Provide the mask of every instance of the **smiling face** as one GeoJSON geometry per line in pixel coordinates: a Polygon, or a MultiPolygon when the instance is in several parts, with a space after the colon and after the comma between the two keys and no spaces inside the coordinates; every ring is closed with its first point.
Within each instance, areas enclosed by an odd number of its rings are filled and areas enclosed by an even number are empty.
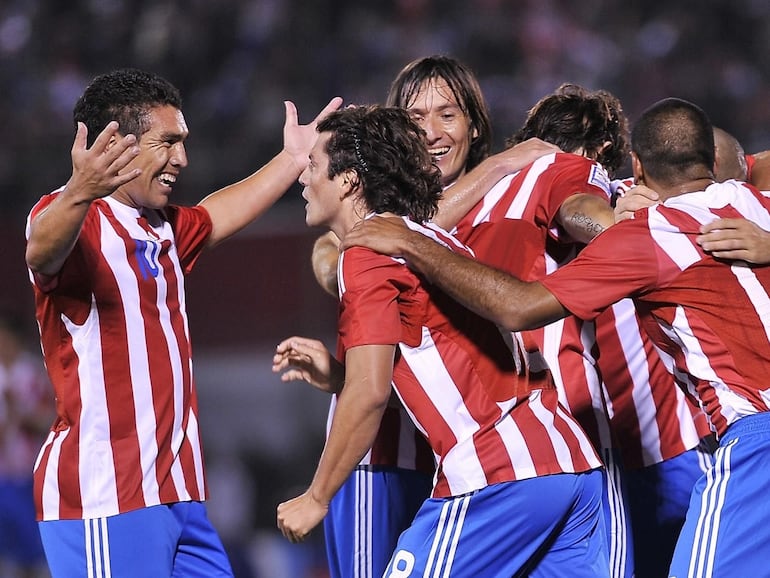
{"type": "Polygon", "coordinates": [[[149,109],[147,121],[149,129],[141,135],[137,135],[140,152],[126,167],[124,171],[140,168],[143,172],[136,178],[113,192],[112,197],[125,204],[137,208],[163,209],[168,203],[168,199],[181,169],[187,166],[187,158],[184,142],[188,134],[188,129],[181,111],[173,106],[162,106],[149,109]]]}
{"type": "Polygon", "coordinates": [[[407,108],[412,117],[426,133],[426,143],[435,163],[442,173],[442,185],[445,187],[451,184],[464,174],[472,140],[474,136],[470,120],[463,111],[445,80],[437,78],[424,82],[414,100],[407,108]]]}
{"type": "Polygon", "coordinates": [[[337,175],[330,179],[328,171],[329,163],[329,156],[326,150],[326,145],[332,134],[328,132],[321,132],[318,137],[309,155],[309,163],[299,178],[299,182],[304,188],[302,195],[307,202],[306,209],[306,225],[313,227],[325,227],[335,232],[340,238],[347,231],[346,208],[350,203],[346,202],[346,194],[350,189],[350,179],[345,173],[337,175]]]}

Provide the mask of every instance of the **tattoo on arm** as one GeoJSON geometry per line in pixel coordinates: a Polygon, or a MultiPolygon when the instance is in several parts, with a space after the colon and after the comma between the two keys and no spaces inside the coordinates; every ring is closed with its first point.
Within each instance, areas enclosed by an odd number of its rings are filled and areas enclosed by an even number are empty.
{"type": "Polygon", "coordinates": [[[593,219],[591,216],[581,212],[574,212],[569,219],[570,223],[574,229],[579,230],[584,232],[589,240],[593,238],[604,230],[605,228],[602,224],[593,219]]]}

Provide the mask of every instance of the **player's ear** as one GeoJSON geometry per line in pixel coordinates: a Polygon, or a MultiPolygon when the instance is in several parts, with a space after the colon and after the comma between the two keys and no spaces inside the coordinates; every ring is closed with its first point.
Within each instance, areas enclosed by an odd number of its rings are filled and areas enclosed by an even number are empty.
{"type": "Polygon", "coordinates": [[[344,198],[355,191],[359,187],[360,181],[357,171],[353,168],[349,168],[342,172],[339,177],[341,190],[340,195],[340,199],[344,198]]]}
{"type": "Polygon", "coordinates": [[[633,152],[631,152],[631,157],[632,171],[635,183],[638,185],[640,184],[644,184],[644,171],[643,166],[637,155],[633,152]]]}

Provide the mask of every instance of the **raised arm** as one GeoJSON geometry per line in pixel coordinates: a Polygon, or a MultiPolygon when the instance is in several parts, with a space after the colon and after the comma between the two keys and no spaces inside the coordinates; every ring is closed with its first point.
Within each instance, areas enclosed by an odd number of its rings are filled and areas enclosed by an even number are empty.
{"type": "Polygon", "coordinates": [[[542,156],[559,151],[558,147],[536,138],[532,138],[487,158],[445,190],[439,205],[439,211],[434,219],[435,223],[447,230],[451,230],[498,181],[507,175],[519,171],[542,156]]]}
{"type": "Polygon", "coordinates": [[[366,345],[352,348],[346,354],[346,383],[338,397],[337,404],[327,440],[315,474],[309,488],[303,494],[278,506],[277,513],[278,526],[284,536],[292,542],[302,541],[312,529],[322,521],[328,511],[329,502],[373,444],[391,393],[391,382],[395,345],[366,345]]]}
{"type": "Polygon", "coordinates": [[[299,125],[297,110],[291,101],[285,101],[284,148],[263,167],[245,179],[216,191],[199,203],[206,208],[212,218],[213,230],[208,245],[214,245],[236,233],[268,210],[290,187],[298,178],[307,163],[309,153],[316,138],[316,126],[319,120],[342,105],[341,97],[334,97],[312,122],[306,125],[299,125]]]}
{"type": "Polygon", "coordinates": [[[401,218],[374,217],[361,222],[354,227],[342,241],[342,249],[356,245],[365,246],[381,253],[406,258],[410,267],[418,271],[460,303],[482,316],[511,331],[518,331],[542,326],[566,316],[568,312],[544,286],[536,282],[524,282],[508,274],[453,252],[423,235],[408,229],[401,218]]]}
{"type": "Polygon", "coordinates": [[[141,172],[140,168],[122,173],[124,169],[139,152],[135,135],[120,136],[118,123],[113,121],[97,136],[91,148],[87,148],[87,129],[83,123],[79,123],[71,151],[72,165],[72,174],[66,185],[57,198],[31,220],[25,258],[30,271],[38,275],[53,276],[58,273],[74,246],[91,203],[96,199],[109,195],[122,185],[136,178],[141,172]]]}

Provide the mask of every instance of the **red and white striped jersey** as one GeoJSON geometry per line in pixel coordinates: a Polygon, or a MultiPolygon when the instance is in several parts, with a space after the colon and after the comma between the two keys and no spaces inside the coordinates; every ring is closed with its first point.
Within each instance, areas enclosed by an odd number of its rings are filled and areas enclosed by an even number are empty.
{"type": "MultiPolygon", "coordinates": [[[[499,267],[523,279],[532,280],[541,278],[572,260],[583,246],[570,238],[558,223],[559,208],[566,199],[577,193],[593,194],[607,200],[609,192],[609,179],[600,164],[578,155],[563,153],[555,153],[542,157],[521,171],[508,176],[495,185],[456,227],[457,237],[472,247],[480,261],[499,267]],[[486,224],[504,223],[510,236],[497,230],[493,234],[497,242],[484,240],[490,229],[486,224]],[[523,220],[530,225],[531,231],[527,232],[521,227],[513,224],[513,220],[523,220]]],[[[553,375],[561,400],[588,434],[597,449],[616,446],[611,436],[601,379],[596,366],[595,328],[593,322],[585,322],[575,317],[569,317],[540,329],[526,333],[536,343],[553,375]]]]}
{"type": "Polygon", "coordinates": [[[543,280],[544,284],[565,307],[582,318],[593,318],[610,305],[627,296],[632,297],[649,336],[658,347],[674,359],[675,371],[687,376],[689,394],[696,397],[709,419],[713,431],[720,435],[738,418],[770,410],[770,395],[766,383],[770,367],[770,329],[767,312],[770,308],[770,267],[749,267],[745,263],[719,261],[704,253],[695,240],[701,225],[719,217],[745,217],[770,230],[770,201],[753,187],[734,181],[710,185],[706,190],[672,197],[664,203],[636,213],[635,219],[622,222],[599,235],[573,263],[543,280]]]}
{"type": "MultiPolygon", "coordinates": [[[[356,346],[376,344],[398,344],[392,384],[414,422],[427,438],[438,461],[433,494],[437,498],[463,494],[495,483],[565,472],[580,472],[599,467],[600,463],[586,435],[559,403],[557,393],[550,383],[547,372],[529,373],[524,350],[518,341],[509,342],[495,325],[464,308],[435,287],[425,283],[400,260],[377,254],[367,249],[355,247],[342,252],[339,266],[341,294],[339,329],[339,355],[356,346]]],[[[441,230],[432,226],[424,227],[408,222],[409,226],[458,251],[466,251],[457,241],[441,230]]]]}
{"type": "Polygon", "coordinates": [[[608,308],[596,318],[596,333],[599,355],[597,360],[608,397],[607,401],[613,434],[618,443],[624,465],[628,468],[635,469],[655,464],[678,455],[697,446],[710,431],[705,415],[691,396],[685,394],[681,388],[675,386],[673,359],[653,345],[643,328],[631,299],[623,299],[608,308]]]}
{"type": "MultiPolygon", "coordinates": [[[[613,434],[617,440],[625,466],[634,469],[655,464],[678,455],[697,446],[710,432],[705,415],[692,397],[684,394],[681,388],[671,386],[675,381],[672,358],[654,346],[642,328],[632,300],[623,299],[600,314],[595,320],[599,355],[597,360],[605,387],[613,434]]],[[[635,185],[633,178],[611,181],[612,196],[621,196],[635,185]]]]}
{"type": "MultiPolygon", "coordinates": [[[[39,519],[48,520],[104,517],[162,503],[206,499],[206,490],[185,302],[184,275],[191,270],[211,231],[211,222],[206,209],[169,206],[164,212],[150,211],[144,218],[139,211],[108,197],[92,202],[74,248],[56,278],[42,278],[31,274],[44,358],[56,395],[58,416],[35,464],[35,499],[39,519]]],[[[30,220],[50,204],[59,192],[44,196],[31,211],[30,220]]]]}

